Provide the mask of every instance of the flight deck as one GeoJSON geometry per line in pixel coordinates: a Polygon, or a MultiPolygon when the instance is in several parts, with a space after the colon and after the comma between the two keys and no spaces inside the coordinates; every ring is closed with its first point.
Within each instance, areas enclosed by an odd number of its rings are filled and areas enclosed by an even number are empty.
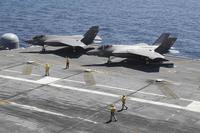
{"type": "MultiPolygon", "coordinates": [[[[174,64],[172,68],[166,64],[161,66],[155,65],[145,65],[134,63],[128,63],[125,61],[118,61],[118,59],[113,59],[113,64],[106,64],[107,58],[103,58],[94,56],[83,55],[78,58],[69,58],[70,64],[69,69],[65,69],[65,57],[58,56],[53,54],[40,54],[40,47],[31,47],[33,48],[19,49],[0,52],[0,132],[5,133],[84,133],[177,133],[200,133],[200,61],[170,56],[166,57],[174,64]],[[121,104],[120,97],[127,94],[127,102],[128,110],[119,111],[116,114],[118,121],[109,123],[110,115],[109,109],[111,104],[115,105],[118,111],[121,109],[121,104]],[[50,76],[45,76],[44,66],[46,63],[50,64],[50,76]]],[[[54,50],[55,48],[48,47],[47,49],[54,50]]]]}

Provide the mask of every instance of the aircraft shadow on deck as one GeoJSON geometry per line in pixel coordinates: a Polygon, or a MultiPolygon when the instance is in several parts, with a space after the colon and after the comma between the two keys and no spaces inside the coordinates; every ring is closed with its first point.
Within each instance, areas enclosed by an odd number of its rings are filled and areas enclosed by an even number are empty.
{"type": "Polygon", "coordinates": [[[173,64],[172,63],[156,64],[145,64],[138,62],[134,61],[130,61],[125,59],[126,60],[124,60],[120,62],[112,62],[109,64],[106,63],[102,64],[94,64],[82,65],[85,66],[89,67],[92,66],[90,67],[95,66],[99,66],[114,67],[124,67],[132,69],[141,71],[146,72],[150,72],[148,73],[155,72],[159,72],[160,68],[161,67],[172,68],[173,66],[173,64]]]}
{"type": "Polygon", "coordinates": [[[77,58],[78,58],[85,53],[85,51],[81,49],[79,49],[73,50],[73,48],[67,47],[63,48],[62,48],[55,50],[46,50],[45,52],[39,51],[34,51],[20,52],[21,53],[30,53],[45,54],[54,54],[62,57],[77,58]]]}

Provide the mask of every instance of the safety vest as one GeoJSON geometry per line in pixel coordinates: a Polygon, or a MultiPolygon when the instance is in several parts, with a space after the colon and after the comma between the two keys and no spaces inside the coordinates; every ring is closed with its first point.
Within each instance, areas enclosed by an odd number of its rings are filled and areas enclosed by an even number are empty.
{"type": "Polygon", "coordinates": [[[122,96],[121,100],[124,104],[126,101],[126,96],[122,96]]]}
{"type": "Polygon", "coordinates": [[[113,114],[116,110],[116,109],[114,106],[110,108],[110,110],[113,114]]]}
{"type": "Polygon", "coordinates": [[[49,70],[50,67],[49,64],[45,64],[45,70],[49,70]]]}

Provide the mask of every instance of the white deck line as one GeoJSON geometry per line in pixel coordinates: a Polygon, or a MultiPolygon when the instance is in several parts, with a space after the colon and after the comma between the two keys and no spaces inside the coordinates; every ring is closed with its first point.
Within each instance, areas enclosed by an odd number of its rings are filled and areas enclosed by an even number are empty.
{"type": "Polygon", "coordinates": [[[93,124],[97,124],[99,122],[97,122],[87,119],[80,117],[74,117],[70,116],[60,113],[58,113],[42,109],[37,107],[27,105],[19,104],[14,102],[10,102],[7,104],[9,104],[16,107],[21,108],[28,110],[39,112],[46,113],[47,114],[54,115],[58,116],[65,117],[72,119],[77,119],[93,123],[93,124]]]}
{"type": "MultiPolygon", "coordinates": [[[[198,101],[193,101],[192,103],[185,107],[177,105],[165,103],[159,102],[148,100],[143,99],[139,98],[129,97],[131,101],[133,101],[145,103],[155,105],[167,107],[178,109],[187,110],[185,111],[190,111],[198,113],[200,113],[200,108],[196,108],[195,109],[195,105],[198,105],[200,107],[200,102],[198,101]]],[[[49,83],[51,84],[47,84],[54,87],[56,87],[70,90],[83,92],[99,95],[107,96],[111,97],[115,97],[116,98],[121,96],[122,95],[118,95],[105,92],[90,90],[87,89],[74,87],[61,85],[53,83],[49,83]]],[[[34,83],[38,84],[42,84],[40,82],[32,80],[29,80],[21,78],[14,77],[8,76],[0,75],[0,78],[3,78],[8,79],[21,81],[34,83]]]]}
{"type": "MultiPolygon", "coordinates": [[[[7,69],[3,70],[2,71],[17,73],[22,74],[22,72],[13,70],[7,69]]],[[[37,76],[41,77],[41,75],[35,74],[29,74],[33,76],[37,76]]]]}
{"type": "Polygon", "coordinates": [[[107,96],[114,97],[120,97],[120,95],[113,94],[105,92],[98,91],[85,89],[81,88],[73,87],[69,86],[65,86],[57,84],[51,83],[52,84],[48,84],[51,86],[60,88],[64,88],[65,89],[77,91],[90,93],[95,94],[107,96]]]}
{"type": "Polygon", "coordinates": [[[27,82],[32,83],[38,84],[38,82],[36,81],[27,79],[15,77],[10,76],[0,75],[0,78],[9,79],[14,80],[27,82]]]}
{"type": "MultiPolygon", "coordinates": [[[[111,86],[107,85],[97,84],[94,86],[108,88],[113,89],[125,91],[134,92],[138,90],[132,90],[118,87],[111,86]]],[[[164,95],[158,94],[146,92],[140,91],[136,92],[139,93],[150,95],[163,97],[167,97],[164,95]]],[[[64,79],[64,81],[72,82],[81,84],[85,84],[85,82],[72,80],[68,79],[64,79]]]]}
{"type": "Polygon", "coordinates": [[[60,78],[56,78],[48,76],[46,76],[44,77],[39,80],[37,80],[37,83],[42,84],[47,84],[60,80],[60,78]]]}

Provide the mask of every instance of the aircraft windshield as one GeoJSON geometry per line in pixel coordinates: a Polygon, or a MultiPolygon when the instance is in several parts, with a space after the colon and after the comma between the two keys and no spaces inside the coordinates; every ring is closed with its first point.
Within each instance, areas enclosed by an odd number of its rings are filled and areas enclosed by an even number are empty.
{"type": "Polygon", "coordinates": [[[38,35],[34,37],[32,38],[34,39],[40,39],[44,37],[44,35],[38,35]]]}

